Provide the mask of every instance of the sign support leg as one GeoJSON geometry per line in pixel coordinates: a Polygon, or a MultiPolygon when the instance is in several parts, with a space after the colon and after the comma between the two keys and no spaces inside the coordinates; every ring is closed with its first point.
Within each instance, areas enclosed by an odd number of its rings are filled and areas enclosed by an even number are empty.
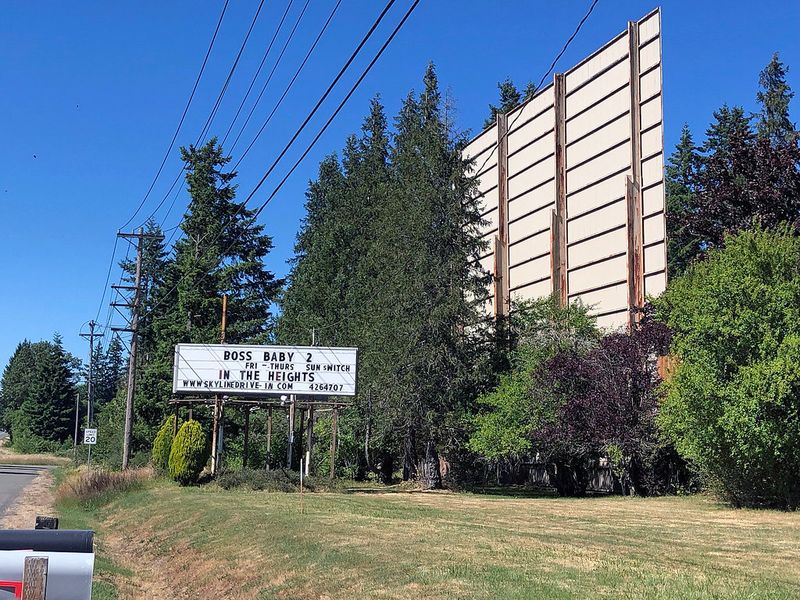
{"type": "Polygon", "coordinates": [[[267,423],[267,450],[266,469],[267,471],[271,470],[272,456],[271,448],[272,442],[272,430],[273,410],[271,406],[268,408],[267,423]]]}

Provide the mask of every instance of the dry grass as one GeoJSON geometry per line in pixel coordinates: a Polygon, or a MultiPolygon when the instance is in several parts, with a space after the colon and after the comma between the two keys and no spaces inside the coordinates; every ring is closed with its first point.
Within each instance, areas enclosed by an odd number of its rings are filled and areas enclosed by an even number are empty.
{"type": "Polygon", "coordinates": [[[130,490],[141,485],[146,480],[152,478],[154,472],[149,468],[143,468],[124,471],[112,471],[101,469],[84,469],[73,471],[67,474],[61,482],[56,492],[56,499],[58,503],[67,503],[71,502],[90,503],[107,497],[114,494],[130,490]]]}
{"type": "Polygon", "coordinates": [[[520,599],[524,598],[787,599],[800,597],[800,514],[731,509],[703,497],[647,499],[609,498],[566,499],[497,497],[466,494],[405,493],[318,493],[305,496],[305,514],[300,514],[297,495],[187,488],[159,482],[122,497],[101,511],[101,531],[116,560],[139,573],[139,578],[169,583],[175,598],[200,597],[255,599],[278,598],[398,598],[465,598],[520,599]]]}
{"type": "Polygon", "coordinates": [[[68,466],[71,462],[70,458],[57,456],[50,454],[21,454],[4,445],[0,445],[0,464],[30,465],[53,466],[68,466]]]}

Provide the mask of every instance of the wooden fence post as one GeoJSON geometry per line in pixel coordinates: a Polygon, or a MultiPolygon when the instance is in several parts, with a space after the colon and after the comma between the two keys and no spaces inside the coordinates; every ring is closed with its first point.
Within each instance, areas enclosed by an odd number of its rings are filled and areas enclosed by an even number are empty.
{"type": "Polygon", "coordinates": [[[47,556],[27,556],[24,562],[23,585],[22,600],[46,600],[46,592],[48,572],[48,562],[49,560],[47,556]]]}

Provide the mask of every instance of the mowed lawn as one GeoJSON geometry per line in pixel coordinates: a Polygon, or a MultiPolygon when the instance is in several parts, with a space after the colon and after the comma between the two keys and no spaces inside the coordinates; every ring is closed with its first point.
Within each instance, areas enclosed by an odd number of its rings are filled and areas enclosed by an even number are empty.
{"type": "Polygon", "coordinates": [[[704,497],[559,499],[554,497],[528,498],[446,493],[318,493],[305,495],[302,515],[297,494],[224,491],[213,487],[181,489],[168,483],[154,483],[101,509],[101,538],[108,549],[145,579],[157,577],[175,587],[175,597],[266,598],[490,598],[494,599],[551,598],[800,598],[800,514],[730,509],[704,497]]]}

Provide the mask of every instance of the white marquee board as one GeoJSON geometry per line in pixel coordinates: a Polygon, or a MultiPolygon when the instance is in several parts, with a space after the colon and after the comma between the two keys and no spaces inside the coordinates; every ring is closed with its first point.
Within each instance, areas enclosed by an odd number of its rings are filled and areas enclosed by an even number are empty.
{"type": "Polygon", "coordinates": [[[293,394],[309,396],[355,396],[356,389],[357,348],[210,344],[178,344],[175,349],[173,392],[177,394],[197,395],[262,396],[293,394]]]}

